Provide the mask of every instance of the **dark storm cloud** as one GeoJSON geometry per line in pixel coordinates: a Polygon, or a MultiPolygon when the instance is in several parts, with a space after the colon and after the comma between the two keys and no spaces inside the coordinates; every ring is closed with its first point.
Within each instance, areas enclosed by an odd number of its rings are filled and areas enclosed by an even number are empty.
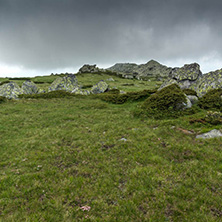
{"type": "Polygon", "coordinates": [[[190,60],[199,60],[203,57],[207,58],[214,53],[219,60],[221,57],[222,46],[220,38],[222,31],[221,20],[222,22],[222,1],[190,0],[111,0],[24,0],[0,0],[0,62],[10,65],[18,65],[28,69],[45,70],[51,70],[59,68],[80,66],[85,63],[111,64],[116,62],[127,61],[147,61],[153,58],[162,61],[168,61],[172,62],[179,59],[190,60]]]}

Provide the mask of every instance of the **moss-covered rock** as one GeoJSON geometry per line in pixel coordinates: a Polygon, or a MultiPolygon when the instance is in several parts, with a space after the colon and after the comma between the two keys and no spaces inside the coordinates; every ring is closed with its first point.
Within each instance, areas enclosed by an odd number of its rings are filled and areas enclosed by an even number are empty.
{"type": "Polygon", "coordinates": [[[78,88],[78,82],[76,76],[73,74],[69,74],[69,75],[62,77],[58,77],[51,85],[48,90],[49,92],[53,91],[62,90],[69,92],[71,92],[76,88],[78,88]]]}
{"type": "Polygon", "coordinates": [[[141,115],[148,116],[156,118],[175,117],[177,117],[180,113],[180,111],[184,109],[187,105],[187,100],[186,96],[182,91],[178,85],[174,84],[171,85],[166,87],[165,87],[161,90],[157,91],[154,95],[153,93],[149,98],[147,98],[138,111],[135,112],[136,115],[141,115]]]}
{"type": "Polygon", "coordinates": [[[108,89],[108,84],[104,81],[102,80],[99,82],[91,88],[91,93],[94,94],[98,94],[106,92],[108,89]]]}
{"type": "Polygon", "coordinates": [[[5,84],[1,86],[0,87],[0,96],[5,97],[8,99],[17,99],[19,95],[24,93],[22,89],[15,83],[14,82],[10,82],[5,84]]]}
{"type": "Polygon", "coordinates": [[[208,91],[206,94],[199,99],[199,105],[201,108],[208,109],[214,109],[221,110],[222,112],[222,89],[215,89],[208,91]]]}
{"type": "Polygon", "coordinates": [[[213,125],[215,125],[222,124],[222,114],[221,112],[213,111],[209,111],[205,117],[204,120],[209,123],[213,125]]]}

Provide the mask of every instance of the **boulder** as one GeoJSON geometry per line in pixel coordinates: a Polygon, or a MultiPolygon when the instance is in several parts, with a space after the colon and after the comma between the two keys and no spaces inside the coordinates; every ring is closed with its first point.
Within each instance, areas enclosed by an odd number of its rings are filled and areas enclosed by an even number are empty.
{"type": "Polygon", "coordinates": [[[183,67],[179,68],[173,68],[165,82],[161,85],[160,89],[161,89],[166,86],[172,84],[172,82],[174,82],[178,84],[182,89],[192,88],[193,85],[194,87],[198,80],[202,78],[202,71],[201,73],[199,64],[195,63],[191,63],[193,64],[185,64],[183,67]]]}
{"type": "Polygon", "coordinates": [[[35,94],[39,92],[39,91],[35,83],[30,80],[26,80],[24,83],[23,81],[22,88],[24,92],[24,94],[35,94]]]}
{"type": "Polygon", "coordinates": [[[212,130],[209,132],[202,134],[196,136],[197,139],[206,139],[218,137],[222,137],[222,132],[221,134],[220,130],[213,129],[215,130],[212,130]]]}
{"type": "Polygon", "coordinates": [[[86,65],[84,65],[80,68],[78,73],[81,73],[79,74],[84,73],[95,73],[100,71],[100,70],[97,66],[96,68],[96,64],[94,65],[84,64],[86,65]]]}
{"type": "Polygon", "coordinates": [[[200,97],[207,93],[209,90],[222,88],[222,69],[211,72],[208,73],[203,75],[199,80],[193,87],[197,92],[198,96],[200,97]]]}
{"type": "Polygon", "coordinates": [[[1,86],[0,87],[0,96],[5,97],[9,99],[17,99],[19,95],[25,93],[22,91],[24,90],[20,88],[17,84],[13,82],[10,82],[5,84],[1,86]]]}
{"type": "Polygon", "coordinates": [[[72,92],[75,89],[79,87],[78,84],[78,82],[76,76],[74,74],[70,74],[64,77],[58,77],[51,85],[48,90],[49,92],[52,91],[63,90],[68,92],[72,92]]]}
{"type": "Polygon", "coordinates": [[[192,104],[193,105],[198,102],[198,97],[193,95],[187,95],[187,97],[190,101],[192,104]]]}
{"type": "Polygon", "coordinates": [[[79,88],[76,88],[71,92],[77,95],[89,95],[90,93],[91,92],[87,90],[83,90],[79,88]]]}
{"type": "Polygon", "coordinates": [[[91,93],[93,94],[97,94],[106,92],[108,89],[108,85],[105,81],[101,80],[100,82],[95,85],[91,88],[91,93]]]}

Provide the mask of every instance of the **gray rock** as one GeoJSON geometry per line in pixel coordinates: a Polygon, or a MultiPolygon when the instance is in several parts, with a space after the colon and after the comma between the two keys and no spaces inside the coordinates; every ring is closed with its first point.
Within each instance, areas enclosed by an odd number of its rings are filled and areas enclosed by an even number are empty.
{"type": "Polygon", "coordinates": [[[70,92],[72,92],[74,89],[79,88],[77,79],[75,75],[74,74],[70,74],[64,77],[58,77],[51,85],[48,90],[49,92],[52,91],[62,90],[70,92]]]}
{"type": "Polygon", "coordinates": [[[218,130],[214,129],[215,130],[211,130],[210,132],[202,134],[196,136],[197,139],[206,139],[218,137],[222,137],[222,133],[218,130]]]}
{"type": "Polygon", "coordinates": [[[9,99],[17,99],[19,95],[24,93],[23,89],[22,89],[15,83],[13,82],[9,82],[11,83],[7,83],[1,86],[0,87],[0,96],[5,97],[9,99]]]}
{"type": "Polygon", "coordinates": [[[187,97],[190,101],[192,104],[192,105],[198,102],[198,97],[193,95],[188,95],[187,97]]]}
{"type": "Polygon", "coordinates": [[[186,103],[185,108],[191,108],[192,107],[192,103],[188,97],[187,95],[186,97],[186,103]]]}
{"type": "Polygon", "coordinates": [[[105,81],[101,80],[100,82],[95,85],[91,88],[91,93],[93,94],[97,94],[106,92],[108,89],[108,85],[105,81]]]}
{"type": "Polygon", "coordinates": [[[112,78],[108,78],[107,81],[116,81],[112,78]]]}
{"type": "Polygon", "coordinates": [[[26,80],[24,83],[23,81],[22,88],[24,92],[24,94],[37,94],[39,90],[38,89],[38,88],[35,83],[29,80],[26,80]]]}
{"type": "Polygon", "coordinates": [[[80,75],[82,73],[95,73],[100,71],[100,70],[97,66],[96,68],[96,64],[94,65],[84,64],[86,65],[83,65],[79,70],[80,75]]]}

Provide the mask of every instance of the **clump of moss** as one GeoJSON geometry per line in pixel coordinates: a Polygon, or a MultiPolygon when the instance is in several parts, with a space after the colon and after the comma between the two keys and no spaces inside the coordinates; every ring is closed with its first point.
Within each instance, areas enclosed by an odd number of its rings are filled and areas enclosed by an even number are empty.
{"type": "Polygon", "coordinates": [[[172,117],[178,117],[181,113],[182,115],[182,111],[186,104],[186,97],[185,95],[178,85],[174,84],[173,84],[164,88],[152,95],[148,98],[145,101],[138,110],[137,109],[134,113],[135,116],[147,116],[159,119],[161,118],[172,117]]]}
{"type": "Polygon", "coordinates": [[[209,111],[205,117],[204,120],[209,123],[213,125],[215,125],[222,124],[222,113],[220,112],[214,111],[216,112],[210,111],[209,111]]]}
{"type": "Polygon", "coordinates": [[[7,101],[8,100],[4,97],[0,96],[0,104],[7,101]]]}
{"type": "Polygon", "coordinates": [[[75,96],[75,95],[69,92],[63,91],[64,90],[59,90],[57,91],[53,91],[45,93],[34,94],[30,95],[25,94],[19,95],[19,98],[24,98],[39,99],[46,99],[59,98],[63,98],[68,97],[75,96]]]}
{"type": "Polygon", "coordinates": [[[5,80],[7,81],[0,82],[0,86],[6,84],[11,82],[9,80],[5,80]]]}
{"type": "Polygon", "coordinates": [[[209,91],[204,95],[204,96],[199,99],[199,106],[204,109],[216,109],[222,111],[222,89],[214,89],[209,91]]]}
{"type": "Polygon", "coordinates": [[[182,91],[187,95],[197,96],[197,92],[191,89],[183,89],[182,91]]]}
{"type": "Polygon", "coordinates": [[[119,92],[114,90],[111,93],[109,90],[109,92],[99,95],[100,98],[104,101],[109,102],[115,104],[122,104],[128,101],[139,101],[143,100],[147,98],[152,94],[156,92],[156,90],[146,90],[135,92],[130,92],[123,94],[119,94],[119,92]]]}

